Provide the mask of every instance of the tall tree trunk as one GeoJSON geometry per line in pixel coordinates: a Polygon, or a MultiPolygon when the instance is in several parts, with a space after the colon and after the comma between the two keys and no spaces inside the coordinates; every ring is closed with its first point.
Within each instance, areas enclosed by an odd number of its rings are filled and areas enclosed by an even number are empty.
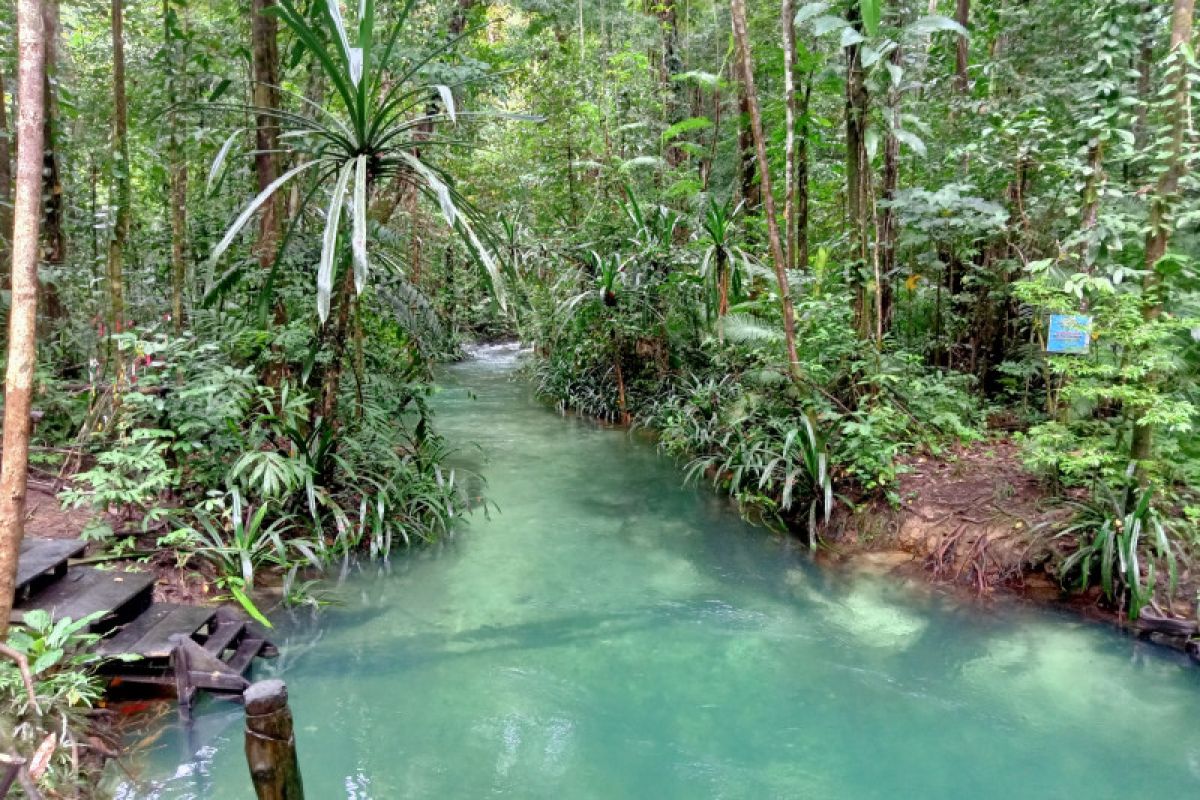
{"type": "MultiPolygon", "coordinates": [[[[664,118],[668,126],[676,124],[685,118],[687,107],[685,95],[685,86],[673,78],[683,71],[683,62],[679,52],[679,26],[676,0],[662,0],[653,7],[659,22],[662,41],[662,56],[659,68],[661,90],[664,95],[664,118]]],[[[667,163],[671,166],[677,166],[685,161],[686,153],[674,140],[666,148],[664,156],[667,163]]]]}
{"type": "MultiPolygon", "coordinates": [[[[877,343],[881,345],[884,334],[889,330],[892,316],[892,277],[895,271],[898,231],[895,210],[890,204],[895,198],[899,183],[899,142],[897,133],[902,123],[900,90],[894,83],[889,82],[887,105],[891,119],[885,143],[881,195],[885,203],[877,218],[877,248],[878,268],[876,272],[876,309],[875,332],[877,343]]],[[[890,55],[890,63],[899,66],[903,59],[903,50],[898,44],[890,55]]]]}
{"type": "MultiPolygon", "coordinates": [[[[854,302],[855,325],[861,336],[867,339],[870,329],[864,279],[862,274],[867,262],[867,216],[869,172],[866,155],[866,134],[869,98],[861,58],[861,46],[854,44],[846,48],[847,72],[845,113],[846,119],[846,156],[847,208],[851,231],[852,257],[855,261],[853,282],[855,291],[854,302]]],[[[861,10],[856,0],[851,5],[848,18],[856,31],[862,32],[861,10]]]]}
{"type": "Polygon", "coordinates": [[[797,106],[795,83],[796,50],[795,11],[795,0],[781,0],[781,23],[783,31],[785,122],[785,251],[786,263],[789,268],[795,268],[797,251],[796,232],[797,195],[796,176],[796,128],[797,106]]]}
{"type": "MultiPolygon", "coordinates": [[[[176,107],[179,97],[179,84],[185,80],[186,60],[179,58],[178,49],[172,30],[171,19],[172,13],[171,0],[163,0],[164,32],[164,47],[166,52],[168,68],[168,148],[172,242],[172,318],[176,333],[182,333],[184,322],[184,296],[187,268],[185,252],[187,219],[187,167],[179,135],[179,125],[176,107]]],[[[177,17],[176,26],[181,24],[177,17]]],[[[185,12],[187,6],[180,6],[185,12]]]]}
{"type": "MultiPolygon", "coordinates": [[[[1100,206],[1100,190],[1104,181],[1103,158],[1103,143],[1098,134],[1088,144],[1088,174],[1084,183],[1082,194],[1081,231],[1092,232],[1097,226],[1100,206]]],[[[1094,263],[1094,255],[1091,251],[1090,242],[1085,238],[1080,245],[1081,271],[1091,273],[1094,263]]]]}
{"type": "Polygon", "coordinates": [[[744,84],[740,84],[738,96],[739,124],[737,141],[739,158],[739,184],[740,194],[747,214],[756,214],[762,206],[762,191],[756,175],[756,158],[753,135],[751,129],[750,101],[744,84]]]}
{"type": "MultiPolygon", "coordinates": [[[[1172,208],[1177,199],[1180,181],[1188,169],[1184,155],[1190,82],[1183,50],[1191,41],[1193,26],[1194,0],[1174,0],[1171,19],[1170,56],[1167,77],[1173,84],[1172,101],[1164,105],[1170,131],[1164,168],[1158,180],[1155,193],[1151,201],[1149,223],[1145,243],[1144,315],[1148,321],[1157,319],[1162,312],[1164,287],[1155,267],[1165,254],[1170,241],[1172,208]]],[[[1150,460],[1152,453],[1153,426],[1143,421],[1135,418],[1131,447],[1130,458],[1140,464],[1150,460]]]]}
{"type": "MultiPolygon", "coordinates": [[[[111,22],[113,61],[113,133],[112,150],[113,189],[115,200],[115,211],[113,229],[109,240],[107,270],[109,294],[109,321],[110,335],[121,332],[125,326],[125,304],[123,280],[123,262],[130,224],[130,187],[128,133],[128,116],[125,74],[126,70],[123,28],[123,0],[111,0],[111,22]]],[[[125,369],[123,357],[119,347],[113,350],[118,392],[124,387],[125,369]]]]}
{"type": "Polygon", "coordinates": [[[787,266],[779,229],[771,183],[770,172],[760,110],[755,87],[752,58],[746,20],[745,0],[731,0],[732,24],[737,45],[742,82],[750,116],[750,125],[757,157],[771,253],[777,280],[783,319],[786,350],[789,361],[789,372],[794,377],[799,376],[799,362],[795,341],[794,311],[787,274],[787,266]]]}
{"type": "MultiPolygon", "coordinates": [[[[251,30],[253,65],[253,102],[258,111],[255,122],[256,155],[255,160],[257,184],[261,192],[279,176],[278,149],[279,124],[277,118],[266,112],[280,107],[277,30],[276,18],[265,13],[276,5],[275,0],[252,0],[251,30]]],[[[272,268],[281,234],[283,194],[277,194],[263,206],[259,219],[259,230],[256,251],[260,266],[264,269],[272,268]]]]}
{"type": "Polygon", "coordinates": [[[796,262],[799,268],[807,269],[809,265],[809,247],[808,243],[809,209],[809,113],[814,74],[810,71],[805,77],[804,89],[799,109],[799,121],[800,127],[798,139],[796,166],[796,227],[795,231],[796,251],[796,262]]]}
{"type": "Polygon", "coordinates": [[[12,238],[12,184],[10,136],[8,129],[4,76],[3,69],[0,69],[0,288],[9,289],[10,245],[12,238]]]}
{"type": "MultiPolygon", "coordinates": [[[[65,226],[66,207],[61,175],[59,151],[60,143],[57,66],[60,31],[59,0],[43,0],[43,30],[45,54],[44,106],[43,119],[44,130],[43,193],[42,262],[52,267],[58,267],[66,263],[68,242],[65,226]]],[[[41,274],[39,289],[40,295],[39,303],[44,319],[61,320],[67,316],[67,310],[61,301],[56,280],[56,270],[48,270],[41,274]]]]}
{"type": "MultiPolygon", "coordinates": [[[[1147,22],[1147,18],[1152,17],[1154,10],[1154,2],[1149,2],[1142,8],[1141,23],[1145,29],[1139,48],[1136,65],[1137,75],[1137,97],[1140,101],[1136,108],[1133,130],[1134,136],[1134,153],[1141,153],[1145,150],[1148,138],[1148,110],[1151,99],[1152,77],[1154,59],[1155,27],[1147,22]]],[[[1131,167],[1127,164],[1126,171],[1139,175],[1144,173],[1144,166],[1131,167]]],[[[1127,181],[1131,175],[1126,174],[1127,181]]]]}
{"type": "Polygon", "coordinates": [[[36,328],[44,122],[45,41],[41,0],[17,0],[18,52],[17,182],[14,206],[13,252],[3,432],[3,451],[0,463],[0,642],[5,638],[14,595],[18,559],[24,528],[33,383],[36,361],[36,328]]]}
{"type": "MultiPolygon", "coordinates": [[[[956,72],[955,85],[960,92],[965,93],[969,91],[970,85],[968,72],[969,60],[969,41],[967,36],[961,35],[957,37],[956,48],[956,72]]],[[[957,0],[955,19],[964,29],[968,28],[970,16],[970,0],[957,0]]]]}
{"type": "MultiPolygon", "coordinates": [[[[43,0],[43,33],[45,44],[44,110],[43,114],[44,136],[43,188],[44,198],[43,259],[47,264],[59,265],[65,263],[67,244],[64,221],[65,207],[58,152],[58,87],[57,83],[59,16],[58,0],[43,0]]],[[[57,305],[57,297],[51,297],[53,304],[57,305]]]]}

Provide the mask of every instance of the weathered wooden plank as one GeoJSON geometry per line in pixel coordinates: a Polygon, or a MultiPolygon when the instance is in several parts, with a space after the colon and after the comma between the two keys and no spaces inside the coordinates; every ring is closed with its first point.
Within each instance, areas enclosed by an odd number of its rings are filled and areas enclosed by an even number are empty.
{"type": "Polygon", "coordinates": [[[192,669],[189,674],[189,681],[192,686],[212,692],[222,692],[239,694],[250,684],[244,677],[231,673],[197,670],[192,669]]]}
{"type": "Polygon", "coordinates": [[[197,689],[190,683],[190,659],[192,654],[197,647],[196,643],[189,638],[182,635],[173,637],[174,648],[171,655],[171,667],[175,681],[177,697],[178,710],[182,721],[187,722],[191,720],[191,711],[197,689]]]}
{"type": "Polygon", "coordinates": [[[171,637],[177,634],[190,636],[212,620],[216,612],[214,608],[166,603],[156,603],[113,635],[99,642],[98,651],[103,655],[134,654],[151,659],[167,659],[174,648],[171,637]]]}
{"type": "Polygon", "coordinates": [[[47,586],[19,604],[10,614],[10,623],[21,623],[28,612],[37,609],[47,611],[53,619],[69,618],[79,620],[96,613],[105,615],[90,626],[92,630],[102,630],[114,620],[141,605],[149,603],[156,577],[151,573],[106,571],[85,567],[77,567],[71,569],[63,578],[47,586]]]}
{"type": "Polygon", "coordinates": [[[32,582],[43,575],[65,569],[68,559],[76,557],[86,549],[87,543],[77,539],[50,539],[28,536],[23,538],[19,556],[16,590],[18,596],[32,582]]]}
{"type": "Polygon", "coordinates": [[[203,646],[206,651],[218,657],[233,644],[236,639],[245,629],[244,623],[237,621],[225,621],[217,624],[216,628],[208,638],[203,642],[203,646]]]}
{"type": "Polygon", "coordinates": [[[199,688],[211,690],[239,693],[245,689],[248,683],[241,675],[230,668],[226,663],[207,651],[194,640],[176,637],[177,647],[173,655],[173,663],[180,686],[195,689],[199,688]]]}
{"type": "Polygon", "coordinates": [[[265,641],[261,639],[247,636],[239,645],[235,653],[227,662],[228,668],[233,672],[239,675],[244,675],[254,659],[263,648],[265,641]]]}

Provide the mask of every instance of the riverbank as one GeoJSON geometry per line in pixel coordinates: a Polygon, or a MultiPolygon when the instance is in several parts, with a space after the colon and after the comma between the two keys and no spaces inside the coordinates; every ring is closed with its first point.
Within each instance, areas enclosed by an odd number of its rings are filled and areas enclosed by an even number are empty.
{"type": "MultiPolygon", "coordinates": [[[[922,453],[899,458],[894,504],[879,496],[852,503],[839,502],[821,533],[820,560],[839,563],[860,562],[865,568],[951,588],[969,601],[1003,594],[1107,623],[1200,658],[1200,647],[1187,641],[1198,633],[1196,599],[1200,594],[1200,574],[1181,563],[1177,590],[1168,595],[1164,581],[1160,581],[1161,599],[1147,607],[1138,621],[1130,622],[1122,610],[1107,602],[1097,585],[1079,593],[1066,590],[1055,569],[1071,551],[1072,543],[1055,537],[1071,515],[1021,463],[1019,445],[1005,436],[948,448],[937,458],[922,453]]],[[[156,550],[148,561],[135,552],[110,563],[155,571],[155,600],[198,605],[219,605],[221,593],[213,591],[213,570],[202,561],[182,563],[168,551],[156,550]]],[[[50,538],[79,538],[88,524],[89,512],[63,509],[51,486],[32,485],[29,490],[29,534],[50,538]]],[[[268,611],[280,598],[278,576],[255,595],[268,611]]],[[[513,351],[512,343],[494,342],[479,351],[484,355],[513,351]]],[[[657,440],[660,432],[644,426],[635,429],[657,440]]],[[[806,520],[796,520],[797,535],[806,536],[806,520]]],[[[627,427],[606,419],[605,425],[627,427]]]]}
{"type": "Polygon", "coordinates": [[[1159,586],[1160,596],[1133,621],[1105,598],[1098,585],[1083,591],[1069,591],[1056,571],[1072,550],[1073,542],[1055,536],[1070,521],[1071,511],[1047,492],[1039,481],[1020,462],[1018,444],[1004,438],[952,448],[941,458],[907,457],[898,481],[899,506],[875,498],[853,508],[842,506],[835,515],[825,537],[831,559],[848,560],[869,556],[890,564],[906,575],[918,574],[934,583],[955,587],[963,594],[981,598],[1002,594],[1109,623],[1127,632],[1188,653],[1200,663],[1195,599],[1200,595],[1200,577],[1186,564],[1180,564],[1177,589],[1170,593],[1164,579],[1159,586]]]}

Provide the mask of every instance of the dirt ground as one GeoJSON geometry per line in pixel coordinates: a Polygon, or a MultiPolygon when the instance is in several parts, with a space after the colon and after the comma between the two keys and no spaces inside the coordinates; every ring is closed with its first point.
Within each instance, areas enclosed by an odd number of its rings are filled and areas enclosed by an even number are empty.
{"type": "Polygon", "coordinates": [[[87,509],[64,510],[56,496],[53,484],[31,477],[27,493],[25,534],[46,538],[65,539],[78,538],[91,515],[87,509]]]}
{"type": "MultiPolygon", "coordinates": [[[[203,605],[210,603],[215,590],[207,576],[193,565],[179,565],[173,552],[156,552],[147,560],[136,558],[111,562],[139,569],[152,568],[157,573],[154,595],[156,601],[203,605]]],[[[27,495],[25,535],[49,538],[79,538],[92,514],[88,509],[64,509],[56,496],[54,484],[31,477],[27,495]]],[[[97,548],[92,546],[84,556],[92,556],[97,548]]],[[[152,536],[144,544],[153,545],[152,536]]]]}
{"type": "MultiPolygon", "coordinates": [[[[1072,596],[1064,592],[1053,568],[1070,545],[1053,534],[1070,516],[1069,510],[1053,502],[1038,480],[1021,466],[1017,444],[1003,439],[955,448],[938,458],[911,457],[899,482],[900,505],[896,509],[881,501],[871,502],[853,512],[844,512],[836,518],[830,539],[840,559],[855,561],[864,557],[888,570],[908,576],[918,573],[933,581],[985,597],[999,592],[1069,608],[1089,617],[1126,625],[1119,611],[1106,605],[1098,589],[1072,596]]],[[[1133,630],[1180,648],[1197,629],[1194,604],[1200,580],[1181,565],[1178,590],[1164,605],[1147,608],[1133,630]]]]}

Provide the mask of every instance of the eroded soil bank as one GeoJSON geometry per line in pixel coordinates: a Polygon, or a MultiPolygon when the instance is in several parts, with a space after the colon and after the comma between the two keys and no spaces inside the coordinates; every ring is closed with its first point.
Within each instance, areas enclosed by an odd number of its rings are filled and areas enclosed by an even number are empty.
{"type": "Polygon", "coordinates": [[[1200,592],[1200,578],[1181,562],[1177,590],[1169,593],[1165,580],[1159,581],[1159,599],[1143,610],[1139,620],[1130,622],[1122,609],[1107,601],[1098,586],[1079,593],[1065,591],[1055,569],[1073,544],[1054,535],[1070,517],[1070,511],[1048,495],[1038,480],[1020,465],[1017,445],[1010,441],[996,441],[955,448],[940,458],[911,457],[899,484],[900,505],[896,508],[881,500],[870,501],[853,510],[841,505],[826,535],[828,547],[822,558],[908,578],[919,577],[963,596],[980,600],[1005,596],[1062,609],[1114,625],[1155,642],[1188,652],[1200,662],[1195,600],[1200,592]]]}

